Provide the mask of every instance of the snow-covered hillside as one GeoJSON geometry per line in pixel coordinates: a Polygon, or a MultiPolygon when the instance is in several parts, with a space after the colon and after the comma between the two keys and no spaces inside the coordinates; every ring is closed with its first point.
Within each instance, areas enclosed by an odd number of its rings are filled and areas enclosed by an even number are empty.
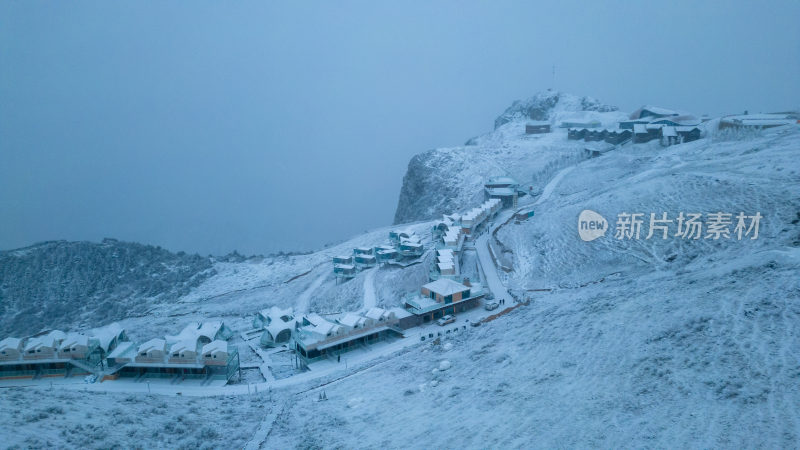
{"type": "Polygon", "coordinates": [[[330,447],[436,448],[671,447],[796,447],[800,439],[800,385],[800,166],[797,162],[800,132],[796,128],[769,131],[744,141],[706,140],[665,149],[655,146],[633,146],[576,165],[537,208],[535,217],[522,224],[503,227],[497,236],[514,252],[516,269],[507,280],[516,289],[554,289],[549,292],[529,292],[533,303],[467,334],[424,346],[369,371],[325,387],[329,402],[314,403],[312,391],[283,417],[268,443],[272,448],[296,444],[303,430],[306,444],[330,447]],[[600,212],[613,224],[618,212],[759,212],[764,216],[758,239],[686,242],[680,239],[619,241],[611,236],[585,243],[577,235],[577,215],[585,207],[600,212]],[[436,370],[444,359],[453,365],[446,371],[436,370]]]}
{"type": "Polygon", "coordinates": [[[556,170],[583,158],[583,144],[576,141],[567,141],[562,133],[525,135],[525,124],[530,119],[550,121],[554,129],[563,121],[587,122],[595,120],[606,126],[616,126],[616,122],[628,117],[611,106],[605,105],[593,99],[554,91],[544,91],[524,101],[517,101],[495,120],[495,131],[469,140],[466,145],[432,150],[416,155],[411,159],[403,181],[394,222],[401,223],[419,220],[429,220],[462,208],[466,205],[475,205],[483,201],[482,183],[490,176],[509,175],[526,184],[531,183],[534,188],[548,179],[556,170]]]}
{"type": "Polygon", "coordinates": [[[105,239],[102,243],[57,241],[41,243],[21,249],[0,252],[0,337],[12,334],[26,336],[51,328],[83,328],[97,326],[126,317],[143,315],[155,304],[172,302],[189,292],[214,274],[210,258],[182,253],[175,254],[156,246],[105,239]]]}
{"type": "MultiPolygon", "coordinates": [[[[267,385],[275,391],[244,397],[250,385],[187,390],[181,395],[237,395],[195,403],[181,397],[108,394],[110,400],[128,402],[135,411],[169,410],[163,419],[184,432],[164,446],[202,445],[204,429],[213,445],[223,445],[219,431],[235,426],[231,447],[247,442],[260,448],[334,448],[797,447],[800,442],[800,421],[796,412],[800,399],[800,258],[800,131],[795,125],[749,134],[715,133],[713,121],[706,125],[704,139],[663,149],[656,143],[622,146],[598,158],[585,159],[582,142],[567,141],[565,129],[538,136],[524,135],[524,122],[545,113],[552,122],[597,120],[608,126],[626,115],[587,99],[551,92],[514,105],[499,118],[495,132],[470,140],[470,145],[422,153],[412,160],[398,207],[400,221],[468,208],[482,198],[481,186],[486,176],[510,174],[529,186],[536,215],[524,222],[503,224],[495,234],[513,271],[496,271],[512,293],[531,302],[482,325],[432,341],[407,338],[350,364],[331,363],[318,376],[312,371],[267,385]],[[686,239],[673,235],[647,239],[649,213],[665,213],[673,220],[680,213],[761,213],[758,238],[686,239]],[[578,237],[578,214],[588,208],[604,216],[613,229],[597,240],[585,242],[578,237]],[[619,213],[644,213],[645,222],[639,239],[615,239],[614,229],[619,213]],[[198,422],[218,420],[217,427],[210,430],[198,422]]],[[[241,339],[255,311],[272,306],[327,313],[357,310],[369,303],[392,307],[427,280],[429,261],[403,268],[385,267],[360,272],[353,280],[337,284],[332,272],[331,256],[351,253],[354,247],[384,244],[390,230],[408,228],[428,240],[431,221],[380,228],[319,252],[243,261],[214,261],[205,279],[175,301],[150,303],[146,317],[129,317],[121,322],[135,341],[176,332],[190,320],[221,318],[237,332],[231,342],[239,348],[245,365],[258,359],[241,339]]],[[[34,404],[31,415],[10,411],[13,420],[0,423],[0,434],[10,434],[10,426],[24,430],[10,444],[43,446],[67,432],[63,445],[105,447],[137,437],[135,427],[102,422],[114,434],[94,443],[70,432],[64,424],[86,423],[76,411],[89,411],[102,394],[54,396],[71,404],[64,408],[39,398],[44,389],[2,393],[13,405],[34,404]]],[[[125,390],[102,382],[90,390],[125,390]]],[[[160,392],[173,392],[181,386],[164,386],[160,392]]],[[[157,427],[154,420],[145,420],[141,427],[157,427]]],[[[464,259],[475,265],[474,252],[464,259]]],[[[110,406],[101,410],[117,416],[110,406]]]]}

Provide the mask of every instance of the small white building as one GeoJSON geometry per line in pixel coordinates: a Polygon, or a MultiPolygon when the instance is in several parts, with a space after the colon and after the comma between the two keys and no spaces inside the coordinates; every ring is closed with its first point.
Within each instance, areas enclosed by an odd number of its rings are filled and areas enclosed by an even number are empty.
{"type": "Polygon", "coordinates": [[[65,333],[58,330],[54,330],[46,334],[29,339],[25,345],[23,357],[25,359],[53,359],[57,358],[57,352],[60,345],[66,336],[65,333]]]}
{"type": "Polygon", "coordinates": [[[323,340],[344,334],[346,330],[342,325],[328,321],[314,312],[303,317],[296,339],[315,341],[323,340]]]}
{"type": "Polygon", "coordinates": [[[358,247],[354,249],[354,256],[363,255],[374,255],[374,248],[370,247],[358,247]]]}
{"type": "Polygon", "coordinates": [[[443,236],[443,242],[446,247],[453,248],[459,248],[459,242],[461,235],[461,228],[450,228],[443,236]]]}
{"type": "Polygon", "coordinates": [[[456,275],[455,266],[452,262],[441,262],[436,264],[436,267],[439,274],[443,276],[451,276],[456,275]]]}
{"type": "Polygon", "coordinates": [[[154,338],[139,346],[135,360],[138,363],[164,362],[165,357],[167,353],[167,343],[164,339],[154,338]]]}
{"type": "Polygon", "coordinates": [[[386,310],[382,308],[377,307],[373,307],[367,311],[364,315],[367,318],[372,320],[377,323],[394,321],[396,318],[396,313],[390,310],[386,310]]]}
{"type": "Polygon", "coordinates": [[[399,248],[399,252],[401,256],[408,257],[418,257],[423,255],[424,251],[424,246],[421,241],[416,235],[412,235],[411,237],[407,238],[401,238],[399,248]]]}
{"type": "Polygon", "coordinates": [[[365,327],[367,322],[366,318],[354,313],[349,312],[344,315],[337,320],[338,323],[350,330],[361,328],[365,327]]]}
{"type": "Polygon", "coordinates": [[[102,328],[95,330],[92,334],[90,340],[95,341],[99,349],[101,350],[103,355],[107,355],[111,352],[122,342],[128,340],[124,329],[118,323],[114,322],[102,328]]]}
{"type": "Polygon", "coordinates": [[[261,336],[260,341],[261,345],[269,347],[273,347],[289,341],[295,324],[294,314],[292,308],[279,308],[274,306],[269,309],[266,309],[259,312],[253,322],[254,328],[259,328],[264,330],[261,336]]]}
{"type": "Polygon", "coordinates": [[[90,348],[89,337],[79,333],[71,332],[66,335],[58,350],[58,357],[64,359],[87,359],[90,348]]]}
{"type": "Polygon", "coordinates": [[[207,365],[227,365],[228,357],[229,354],[227,341],[222,340],[216,340],[203,346],[201,354],[202,354],[202,361],[207,365]]]}
{"type": "Polygon", "coordinates": [[[10,337],[0,341],[0,361],[11,361],[18,360],[21,358],[23,351],[23,343],[22,339],[10,337]]]}
{"type": "Polygon", "coordinates": [[[334,266],[335,265],[352,265],[353,263],[353,256],[351,255],[341,255],[339,256],[335,256],[332,258],[334,266]]]}
{"type": "Polygon", "coordinates": [[[371,254],[359,254],[354,256],[355,262],[357,267],[362,268],[366,268],[373,267],[377,264],[377,260],[375,255],[371,254]]]}
{"type": "Polygon", "coordinates": [[[204,322],[193,322],[187,325],[176,335],[166,336],[166,344],[171,345],[183,341],[187,341],[194,340],[200,346],[218,339],[227,340],[232,333],[224,324],[222,321],[208,321],[204,322]]]}
{"type": "Polygon", "coordinates": [[[174,344],[170,347],[168,362],[172,363],[196,363],[198,354],[197,349],[197,340],[190,340],[188,341],[181,341],[174,344]]]}

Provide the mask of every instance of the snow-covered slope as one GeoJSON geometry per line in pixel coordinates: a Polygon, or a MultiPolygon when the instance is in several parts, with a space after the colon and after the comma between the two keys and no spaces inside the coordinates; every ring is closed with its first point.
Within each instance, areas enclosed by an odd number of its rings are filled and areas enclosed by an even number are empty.
{"type": "Polygon", "coordinates": [[[551,196],[537,207],[536,216],[523,224],[506,226],[497,234],[514,253],[516,269],[507,280],[514,289],[554,289],[549,292],[529,292],[533,303],[459,337],[431,344],[324,388],[329,401],[314,404],[312,391],[281,419],[267,444],[276,448],[296,444],[303,430],[303,445],[398,448],[709,447],[795,447],[800,441],[800,421],[796,413],[800,398],[800,171],[796,158],[800,135],[797,128],[771,131],[745,141],[702,141],[665,149],[654,146],[635,146],[580,163],[558,183],[551,196]],[[617,212],[759,212],[764,216],[758,239],[686,242],[674,237],[666,240],[617,241],[611,236],[587,243],[577,236],[577,214],[586,207],[602,213],[613,225],[617,212]],[[444,359],[453,365],[446,371],[435,370],[444,359]]]}
{"type": "Polygon", "coordinates": [[[394,221],[398,223],[433,219],[445,213],[449,213],[483,201],[482,184],[491,176],[510,175],[522,183],[531,183],[535,186],[547,179],[557,169],[581,159],[584,145],[575,141],[566,141],[565,130],[543,135],[525,135],[525,124],[529,119],[549,120],[554,130],[563,120],[584,122],[595,120],[606,126],[616,126],[616,122],[627,117],[614,107],[602,104],[593,99],[554,91],[544,91],[526,100],[516,102],[495,120],[495,131],[472,139],[464,146],[435,149],[414,156],[409,163],[403,182],[394,221]]]}
{"type": "MultiPolygon", "coordinates": [[[[656,143],[624,146],[595,159],[584,159],[583,143],[567,141],[564,130],[537,136],[524,135],[524,121],[552,97],[542,95],[508,109],[494,132],[472,140],[468,146],[437,150],[414,157],[420,168],[413,178],[420,191],[405,190],[404,217],[423,217],[466,208],[479,200],[484,177],[508,173],[529,184],[536,201],[535,216],[519,224],[508,222],[497,233],[514,271],[499,274],[511,292],[532,302],[479,327],[368,360],[277,388],[257,429],[262,448],[470,448],[635,447],[797,447],[800,442],[800,422],[795,411],[800,401],[800,174],[800,131],[794,126],[743,135],[715,134],[709,122],[705,139],[664,149],[656,143]],[[679,212],[709,214],[717,211],[762,215],[758,239],[646,239],[647,223],[639,240],[615,240],[613,230],[618,213],[668,213],[673,220],[679,212]],[[602,214],[613,228],[605,237],[587,243],[577,237],[578,214],[586,208],[602,214]],[[323,389],[329,401],[317,401],[323,389]]],[[[364,271],[351,281],[336,284],[331,272],[331,256],[350,253],[355,246],[383,244],[391,228],[409,228],[427,238],[430,221],[375,230],[319,252],[239,262],[213,262],[214,274],[175,301],[152,304],[145,317],[126,318],[123,324],[137,340],[175,332],[192,319],[221,318],[237,332],[248,329],[253,312],[274,305],[324,313],[361,309],[366,302],[384,306],[399,305],[401,296],[425,283],[429,264],[364,271]]],[[[551,120],[599,120],[607,126],[625,114],[599,108],[584,111],[584,101],[562,94],[547,111],[551,120]]],[[[15,419],[13,426],[25,428],[25,437],[40,427],[55,437],[57,414],[36,423],[15,419]]],[[[51,404],[35,400],[38,391],[28,391],[14,402],[36,404],[36,412],[51,404]]],[[[249,407],[241,400],[208,415],[243,413],[249,407]]],[[[246,364],[255,362],[238,335],[233,338],[246,364]]],[[[85,399],[68,398],[89,411],[97,394],[85,399]]],[[[249,415],[239,434],[257,427],[249,415]]],[[[164,397],[179,410],[187,403],[164,397]]]]}
{"type": "Polygon", "coordinates": [[[41,243],[21,249],[0,252],[0,336],[12,335],[27,336],[49,328],[93,327],[126,317],[141,315],[155,304],[174,301],[189,292],[215,273],[210,258],[182,253],[175,254],[156,246],[105,239],[102,243],[57,241],[41,243]]]}

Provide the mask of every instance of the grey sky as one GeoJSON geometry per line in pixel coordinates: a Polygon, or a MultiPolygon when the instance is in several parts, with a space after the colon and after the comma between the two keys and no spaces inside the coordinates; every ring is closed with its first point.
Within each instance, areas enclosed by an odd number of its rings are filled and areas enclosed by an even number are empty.
{"type": "Polygon", "coordinates": [[[235,249],[247,254],[318,247],[391,222],[407,161],[414,154],[430,148],[455,145],[491,129],[494,118],[514,100],[551,86],[551,66],[556,65],[556,89],[593,96],[629,111],[647,102],[703,114],[784,110],[800,106],[800,2],[455,2],[74,2],[0,2],[0,250],[52,239],[93,240],[109,237],[161,245],[172,250],[221,254],[235,249]]]}

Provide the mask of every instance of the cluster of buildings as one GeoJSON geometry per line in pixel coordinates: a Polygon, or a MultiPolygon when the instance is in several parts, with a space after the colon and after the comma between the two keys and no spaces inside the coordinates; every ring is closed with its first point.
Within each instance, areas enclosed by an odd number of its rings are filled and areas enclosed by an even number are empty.
{"type": "MultiPolygon", "coordinates": [[[[708,117],[697,118],[693,115],[655,106],[646,105],[633,112],[627,120],[619,122],[617,128],[602,128],[602,124],[596,120],[584,122],[568,121],[560,123],[559,128],[566,128],[568,139],[589,142],[603,142],[610,146],[586,149],[590,155],[595,156],[613,147],[627,142],[642,143],[659,140],[663,147],[698,140],[702,136],[701,124],[709,120],[708,117]]],[[[748,114],[727,116],[720,119],[719,129],[761,129],[800,123],[800,115],[796,112],[761,114],[748,114]]],[[[525,134],[539,134],[552,132],[550,121],[529,121],[525,128],[525,134]]]]}
{"type": "MultiPolygon", "coordinates": [[[[429,283],[422,286],[419,292],[406,296],[403,307],[387,309],[374,307],[365,312],[352,312],[324,317],[316,312],[295,317],[292,309],[273,307],[258,312],[253,319],[253,328],[262,331],[260,344],[266,347],[285,345],[294,350],[303,365],[322,359],[336,357],[355,348],[365,347],[393,336],[402,337],[406,329],[475,307],[485,294],[483,288],[473,289],[468,279],[460,281],[459,258],[466,238],[480,230],[504,205],[502,198],[491,197],[480,205],[461,214],[445,215],[433,228],[433,240],[436,251],[429,283]]],[[[352,256],[334,257],[334,270],[337,276],[349,276],[347,270],[356,270],[373,266],[383,261],[390,262],[398,258],[423,256],[424,248],[420,240],[413,232],[391,231],[389,235],[390,244],[373,248],[356,248],[352,256]]],[[[490,188],[516,189],[516,182],[511,178],[494,179],[490,188]]]]}
{"type": "MultiPolygon", "coordinates": [[[[504,205],[501,198],[489,198],[479,206],[461,214],[444,215],[442,219],[435,224],[431,230],[436,252],[429,276],[432,281],[442,277],[456,278],[459,274],[459,258],[466,238],[485,225],[504,205]]],[[[511,178],[505,178],[513,184],[513,189],[516,189],[516,183],[511,178]]]]}
{"type": "Polygon", "coordinates": [[[478,306],[479,300],[485,296],[485,290],[473,290],[468,280],[461,282],[448,278],[440,278],[422,286],[419,293],[410,294],[404,300],[406,310],[416,318],[416,325],[429,322],[450,314],[455,314],[478,306]]]}
{"type": "Polygon", "coordinates": [[[518,182],[514,178],[507,176],[501,176],[497,177],[492,177],[484,183],[484,196],[485,200],[495,199],[500,200],[500,208],[513,208],[517,207],[518,197],[526,194],[520,187],[518,182]]]}
{"type": "Polygon", "coordinates": [[[276,307],[258,312],[253,321],[254,328],[263,330],[260,342],[263,346],[272,347],[287,344],[296,351],[301,361],[306,364],[326,357],[335,356],[350,350],[384,340],[391,335],[402,336],[405,329],[415,326],[417,322],[409,312],[399,307],[388,309],[374,307],[363,313],[348,312],[340,315],[336,318],[326,318],[316,313],[307,314],[296,317],[291,308],[283,309],[276,307]]]}
{"type": "Polygon", "coordinates": [[[618,128],[600,128],[599,123],[568,127],[568,140],[583,140],[587,142],[600,141],[613,145],[618,145],[630,141],[634,143],[643,143],[659,139],[662,145],[667,146],[699,139],[701,135],[701,131],[699,127],[701,120],[691,115],[653,106],[644,106],[630,115],[629,120],[619,122],[618,128]]]}
{"type": "MultiPolygon", "coordinates": [[[[702,123],[711,120],[707,117],[699,118],[692,115],[654,106],[644,106],[630,115],[629,119],[618,123],[618,128],[600,128],[600,122],[594,122],[582,124],[565,122],[561,126],[568,128],[568,140],[603,141],[608,144],[617,145],[630,141],[634,143],[645,143],[658,139],[663,147],[693,141],[700,139],[702,132],[700,127],[702,123]]],[[[800,123],[798,113],[786,112],[788,113],[750,114],[727,116],[720,119],[719,129],[762,129],[800,123]]],[[[592,157],[609,150],[609,147],[586,148],[592,157]]]]}
{"type": "Polygon", "coordinates": [[[240,362],[237,349],[228,345],[227,340],[234,334],[222,321],[190,322],[177,335],[169,335],[162,338],[154,338],[138,345],[132,342],[126,342],[119,345],[107,358],[109,369],[105,376],[106,380],[124,377],[139,379],[146,378],[173,378],[177,380],[190,379],[217,380],[230,380],[239,369],[240,362]]]}
{"type": "Polygon", "coordinates": [[[118,324],[114,323],[89,335],[72,332],[66,333],[59,330],[54,330],[27,338],[8,337],[0,341],[0,379],[24,378],[67,377],[92,374],[106,357],[117,348],[120,343],[126,340],[125,332],[118,324]]]}
{"type": "Polygon", "coordinates": [[[389,244],[373,247],[361,247],[353,249],[353,255],[333,256],[333,270],[337,279],[347,280],[356,276],[358,271],[374,267],[379,264],[396,262],[405,258],[418,258],[424,254],[424,246],[419,238],[415,233],[406,231],[390,231],[389,236],[389,244]]]}
{"type": "Polygon", "coordinates": [[[286,345],[295,351],[300,362],[304,365],[327,358],[334,358],[354,349],[363,348],[391,337],[403,337],[405,330],[437,319],[447,314],[454,314],[478,306],[480,300],[486,293],[481,289],[474,290],[467,281],[462,283],[445,277],[423,285],[418,293],[407,295],[404,306],[387,309],[374,307],[364,312],[351,312],[325,317],[317,313],[312,313],[295,316],[291,308],[283,309],[275,307],[261,311],[254,316],[253,327],[263,331],[260,341],[261,345],[268,347],[286,345]]]}
{"type": "Polygon", "coordinates": [[[238,351],[230,350],[226,341],[233,333],[221,322],[190,323],[179,334],[150,340],[140,345],[129,341],[124,329],[114,322],[90,335],[55,330],[25,339],[7,338],[0,341],[0,379],[21,378],[66,377],[92,375],[102,376],[104,380],[122,377],[154,377],[220,379],[229,380],[239,368],[238,351]]]}

